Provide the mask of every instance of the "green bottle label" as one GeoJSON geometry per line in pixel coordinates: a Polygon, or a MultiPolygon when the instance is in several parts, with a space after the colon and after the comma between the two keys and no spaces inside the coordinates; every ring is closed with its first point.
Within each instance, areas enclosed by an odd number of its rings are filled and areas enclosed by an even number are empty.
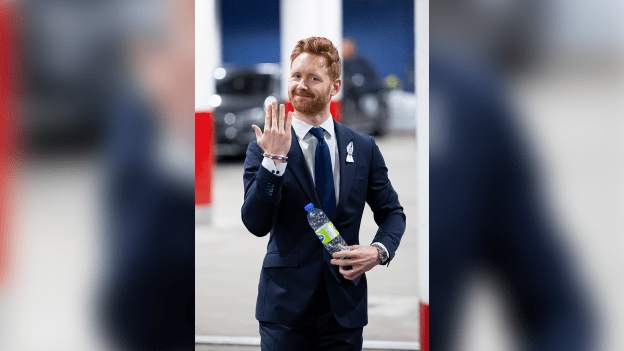
{"type": "Polygon", "coordinates": [[[326,244],[330,242],[332,240],[340,234],[331,222],[316,231],[317,236],[322,242],[322,244],[326,244]]]}

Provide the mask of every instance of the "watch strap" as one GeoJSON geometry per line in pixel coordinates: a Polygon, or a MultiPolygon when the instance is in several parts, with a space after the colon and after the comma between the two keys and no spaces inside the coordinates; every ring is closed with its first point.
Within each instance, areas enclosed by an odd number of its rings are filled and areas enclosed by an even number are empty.
{"type": "Polygon", "coordinates": [[[379,252],[380,256],[380,265],[384,265],[388,263],[389,259],[389,256],[387,250],[383,245],[383,244],[375,242],[370,245],[373,246],[377,248],[379,252]]]}

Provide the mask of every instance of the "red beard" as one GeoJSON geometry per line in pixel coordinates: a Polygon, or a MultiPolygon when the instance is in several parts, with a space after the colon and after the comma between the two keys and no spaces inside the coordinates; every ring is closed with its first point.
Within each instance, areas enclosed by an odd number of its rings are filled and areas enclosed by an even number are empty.
{"type": "Polygon", "coordinates": [[[295,110],[305,114],[314,114],[319,112],[325,109],[327,105],[331,99],[330,88],[327,93],[320,96],[316,96],[309,92],[303,92],[296,89],[289,91],[289,98],[295,110]],[[306,96],[303,98],[297,95],[306,96]]]}

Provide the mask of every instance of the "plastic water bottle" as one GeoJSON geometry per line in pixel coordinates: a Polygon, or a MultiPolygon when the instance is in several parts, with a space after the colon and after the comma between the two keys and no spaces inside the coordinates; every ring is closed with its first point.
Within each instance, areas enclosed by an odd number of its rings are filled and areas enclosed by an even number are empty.
{"type": "Polygon", "coordinates": [[[327,250],[332,254],[335,252],[345,251],[349,251],[350,249],[333,224],[322,210],[314,207],[311,202],[304,207],[307,212],[307,218],[310,225],[315,232],[317,236],[327,250]]]}

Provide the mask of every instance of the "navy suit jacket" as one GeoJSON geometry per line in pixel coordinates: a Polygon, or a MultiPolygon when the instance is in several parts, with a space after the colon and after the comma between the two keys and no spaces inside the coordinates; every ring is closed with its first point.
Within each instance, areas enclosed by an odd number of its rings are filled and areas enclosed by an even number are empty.
{"type": "MultiPolygon", "coordinates": [[[[242,208],[242,220],[249,231],[259,237],[270,234],[266,255],[262,265],[256,309],[256,318],[260,321],[277,323],[292,326],[307,323],[313,312],[315,294],[321,294],[324,285],[330,298],[331,308],[338,322],[345,327],[352,328],[361,327],[367,324],[367,287],[365,274],[352,281],[344,279],[336,266],[330,264],[331,257],[308,223],[304,206],[311,202],[318,208],[322,208],[309,170],[293,129],[292,138],[285,175],[279,177],[261,166],[263,151],[255,141],[249,144],[244,167],[245,198],[242,208]]],[[[383,243],[392,259],[405,229],[405,215],[394,190],[388,178],[387,169],[379,149],[372,137],[358,133],[334,121],[340,165],[340,188],[339,201],[330,218],[349,246],[359,244],[359,230],[364,207],[367,202],[374,213],[374,218],[379,228],[373,241],[383,243]],[[347,145],[353,141],[353,163],[345,162],[347,145]]]]}

